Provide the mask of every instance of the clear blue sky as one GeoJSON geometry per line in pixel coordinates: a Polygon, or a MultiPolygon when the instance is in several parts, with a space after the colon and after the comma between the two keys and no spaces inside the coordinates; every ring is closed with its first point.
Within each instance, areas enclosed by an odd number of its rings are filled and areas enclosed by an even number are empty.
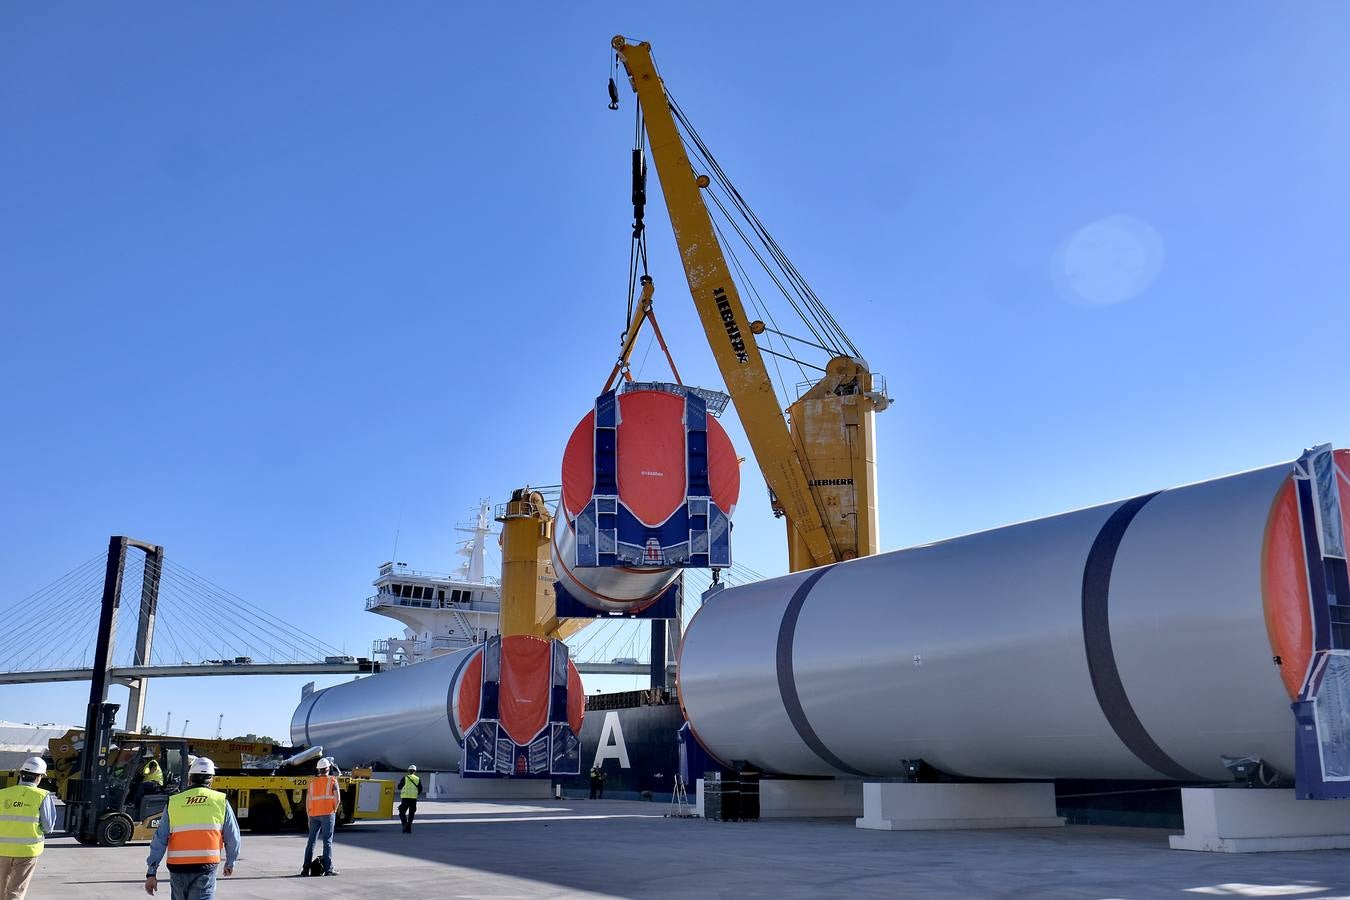
{"type": "MultiPolygon", "coordinates": [[[[1350,7],[1335,3],[711,4],[6,4],[0,13],[0,294],[4,440],[0,444],[0,601],[29,594],[125,533],[165,544],[171,558],[353,653],[395,630],[360,605],[400,530],[399,558],[427,568],[450,568],[454,524],[480,496],[557,480],[560,447],[607,372],[624,311],[632,98],[617,115],[605,109],[610,37],[618,32],[653,41],[666,80],[733,178],[872,363],[887,375],[896,404],[879,419],[883,546],[894,548],[1287,459],[1312,442],[1350,443],[1346,366],[1336,346],[1349,334],[1350,72],[1343,57],[1350,7]]],[[[284,736],[299,679],[157,681],[147,717],[183,719],[284,736]]],[[[688,381],[717,384],[658,201],[652,204],[650,241],[662,320],[688,381]]],[[[758,478],[747,472],[735,554],[759,571],[781,572],[785,557],[758,478]]],[[[0,718],[68,722],[82,718],[84,686],[0,687],[0,718]]],[[[35,612],[18,626],[41,643],[66,625],[35,612]]]]}

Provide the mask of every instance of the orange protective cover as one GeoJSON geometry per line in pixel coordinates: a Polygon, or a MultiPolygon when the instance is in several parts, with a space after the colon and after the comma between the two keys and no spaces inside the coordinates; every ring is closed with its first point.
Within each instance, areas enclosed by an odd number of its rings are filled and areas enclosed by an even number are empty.
{"type": "MultiPolygon", "coordinates": [[[[1312,655],[1312,626],[1306,563],[1297,493],[1292,475],[1281,487],[1272,506],[1265,534],[1262,574],[1265,619],[1273,654],[1281,659],[1280,675],[1289,697],[1295,699],[1302,687],[1312,655]]],[[[1343,473],[1350,471],[1350,450],[1340,449],[1334,455],[1339,470],[1337,483],[1340,494],[1343,527],[1350,535],[1350,496],[1343,473]]]]}
{"type": "Polygon", "coordinates": [[[504,637],[502,643],[499,701],[499,722],[508,735],[518,744],[528,744],[544,727],[547,722],[550,700],[550,674],[551,648],[548,640],[523,635],[504,637]]]}
{"type": "MultiPolygon", "coordinates": [[[[617,432],[618,486],[621,499],[641,522],[650,526],[662,524],[684,501],[686,488],[684,410],[684,398],[660,391],[635,391],[619,395],[620,423],[617,432]]],[[[583,418],[570,437],[564,453],[562,471],[564,507],[574,515],[587,505],[594,489],[594,410],[583,418]]],[[[730,515],[739,496],[739,466],[733,445],[718,420],[708,418],[708,461],[711,496],[719,508],[730,515]]]]}
{"type": "Polygon", "coordinates": [[[458,724],[461,735],[465,735],[477,721],[479,717],[481,702],[483,659],[483,654],[481,650],[467,663],[459,688],[455,704],[458,724]]]}
{"type": "MultiPolygon", "coordinates": [[[[522,745],[534,737],[547,721],[551,690],[549,642],[528,636],[511,636],[503,639],[502,679],[500,686],[500,721],[512,738],[522,745]],[[508,709],[512,718],[508,723],[508,709]]],[[[483,656],[480,651],[466,665],[455,702],[456,718],[461,734],[466,734],[478,720],[480,713],[483,664],[483,656]]],[[[567,709],[568,721],[573,731],[580,736],[585,710],[584,687],[574,663],[568,660],[567,709]]]]}

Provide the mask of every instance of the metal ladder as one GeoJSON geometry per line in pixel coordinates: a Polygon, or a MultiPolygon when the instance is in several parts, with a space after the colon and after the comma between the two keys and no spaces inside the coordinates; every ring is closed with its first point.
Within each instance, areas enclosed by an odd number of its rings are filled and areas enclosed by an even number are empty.
{"type": "Polygon", "coordinates": [[[671,804],[665,815],[666,818],[695,818],[696,814],[690,806],[687,799],[687,794],[683,778],[676,774],[674,781],[671,804]]]}

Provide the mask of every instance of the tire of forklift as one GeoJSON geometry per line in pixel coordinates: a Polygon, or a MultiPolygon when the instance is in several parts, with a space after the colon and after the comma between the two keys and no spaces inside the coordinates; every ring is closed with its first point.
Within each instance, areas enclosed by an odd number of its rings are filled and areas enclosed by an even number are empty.
{"type": "Polygon", "coordinates": [[[279,803],[274,800],[267,800],[254,805],[249,811],[248,822],[250,831],[254,833],[272,833],[280,830],[284,822],[284,814],[279,803]]]}
{"type": "Polygon", "coordinates": [[[129,816],[121,813],[113,813],[101,819],[96,828],[96,843],[101,846],[118,847],[125,845],[130,839],[134,831],[134,825],[129,816]]]}

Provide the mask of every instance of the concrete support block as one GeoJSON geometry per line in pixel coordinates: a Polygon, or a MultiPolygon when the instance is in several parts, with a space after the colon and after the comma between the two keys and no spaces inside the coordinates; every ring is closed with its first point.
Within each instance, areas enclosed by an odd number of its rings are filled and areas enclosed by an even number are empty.
{"type": "Polygon", "coordinates": [[[760,781],[760,818],[812,818],[835,817],[855,818],[863,813],[863,783],[858,780],[841,779],[825,780],[786,780],[764,779],[760,781]]]}
{"type": "Polygon", "coordinates": [[[856,827],[879,830],[928,830],[1051,827],[1063,826],[1065,819],[1056,815],[1054,785],[1048,783],[971,784],[864,783],[863,788],[863,816],[856,820],[856,827]]]}
{"type": "Polygon", "coordinates": [[[1292,789],[1263,789],[1233,787],[1229,788],[1182,788],[1184,834],[1169,836],[1171,849],[1235,853],[1350,848],[1350,800],[1299,800],[1292,789]]]}

